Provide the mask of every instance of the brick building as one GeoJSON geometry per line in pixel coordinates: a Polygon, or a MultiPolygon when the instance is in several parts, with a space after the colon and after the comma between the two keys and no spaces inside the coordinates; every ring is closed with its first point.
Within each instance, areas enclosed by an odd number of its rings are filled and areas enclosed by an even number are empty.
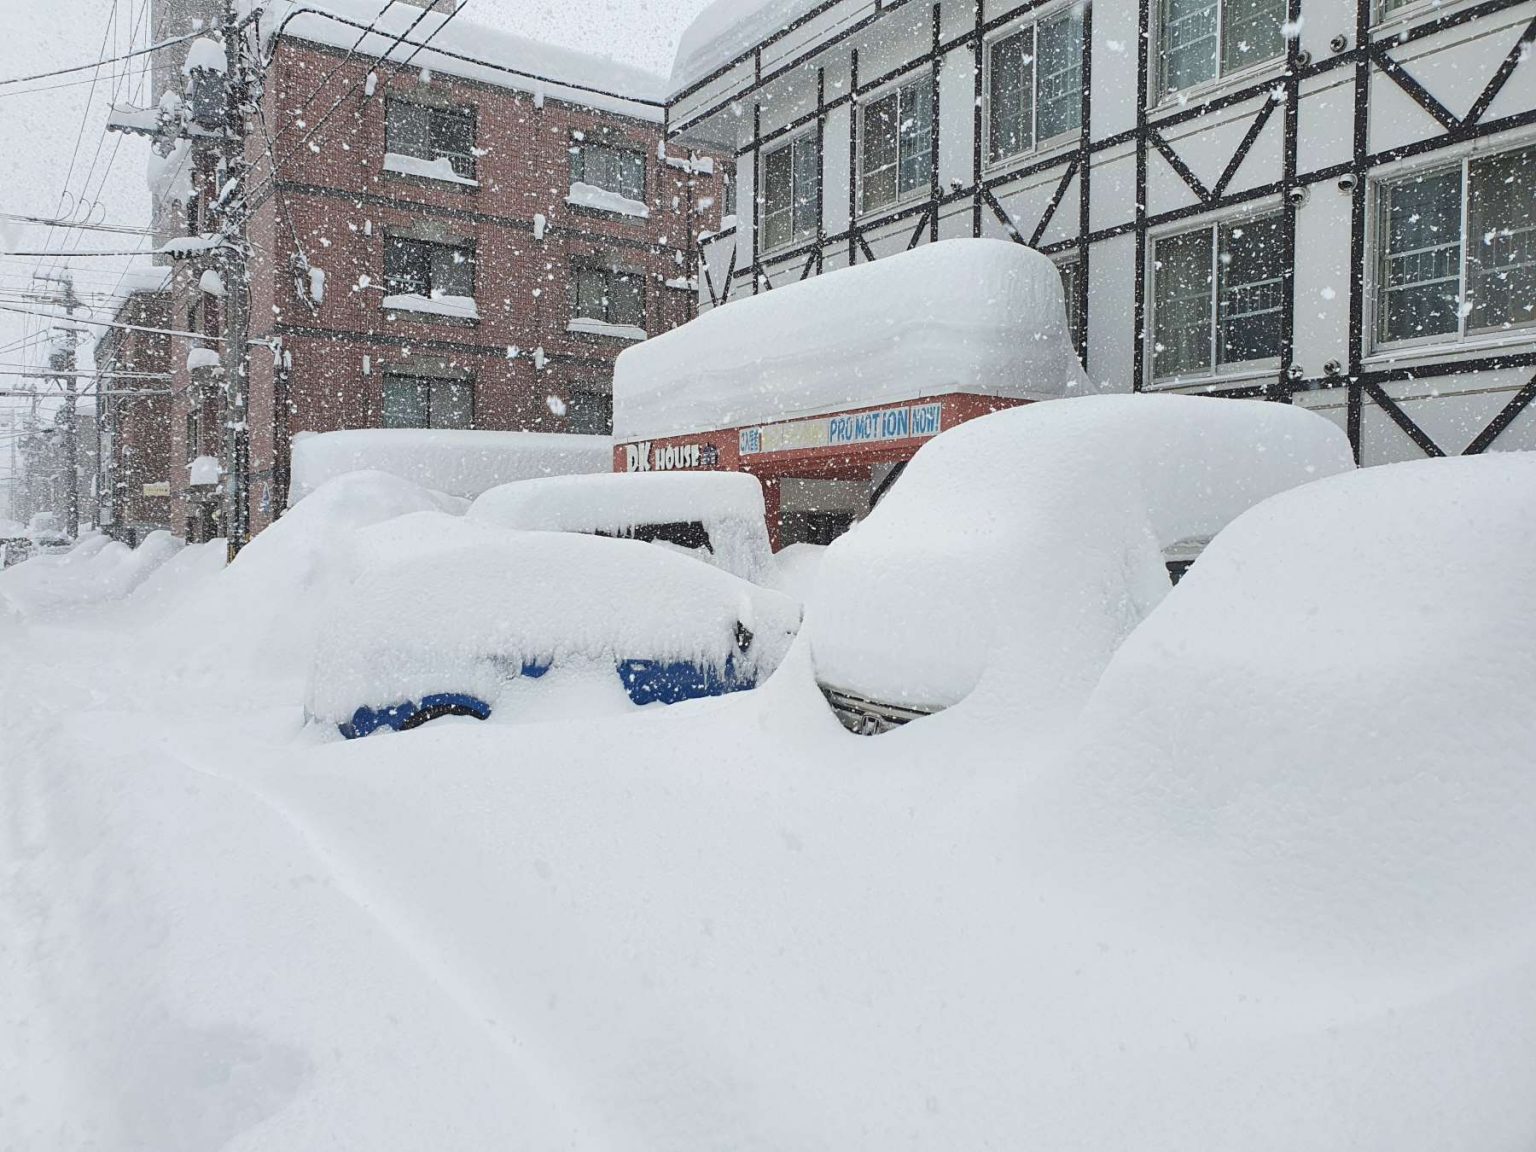
{"type": "Polygon", "coordinates": [[[101,447],[98,489],[103,528],[115,538],[135,546],[150,532],[171,527],[169,430],[172,410],[170,391],[171,338],[145,329],[169,329],[171,318],[171,299],[164,272],[136,276],[113,318],[120,327],[107,329],[94,348],[100,380],[96,408],[101,447]]]}
{"type": "MultiPolygon", "coordinates": [[[[379,427],[437,427],[605,433],[610,428],[612,364],[624,346],[689,320],[697,304],[689,250],[697,233],[719,229],[727,174],[706,157],[662,146],[663,79],[475,26],[459,15],[399,6],[379,20],[375,0],[326,0],[321,4],[275,4],[258,29],[267,61],[260,116],[252,123],[247,153],[254,191],[250,414],[252,528],[263,528],[286,501],[289,443],[296,432],[379,427]]],[[[201,351],[181,337],[172,343],[172,520],[195,538],[217,532],[217,499],[200,458],[220,455],[222,383],[211,339],[201,351]]],[[[217,334],[221,299],[200,289],[207,264],[185,260],[172,281],[172,327],[217,334]]],[[[160,214],[181,218],[191,234],[207,229],[206,197],[217,179],[207,166],[187,180],[165,180],[160,214]]]]}

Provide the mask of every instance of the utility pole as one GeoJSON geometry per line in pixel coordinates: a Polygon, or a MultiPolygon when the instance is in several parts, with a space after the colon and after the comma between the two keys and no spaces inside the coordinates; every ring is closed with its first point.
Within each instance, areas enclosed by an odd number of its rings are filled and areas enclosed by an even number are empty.
{"type": "MultiPolygon", "coordinates": [[[[49,357],[49,368],[56,376],[64,391],[64,405],[61,422],[64,481],[63,508],[64,531],[71,539],[78,538],[80,517],[79,488],[79,439],[77,350],[79,333],[71,325],[55,330],[59,333],[49,357]]],[[[75,293],[72,276],[67,274],[57,280],[64,287],[51,301],[63,308],[70,320],[80,303],[75,293]]]]}
{"type": "Polygon", "coordinates": [[[223,239],[217,262],[224,289],[220,309],[223,332],[222,364],[225,388],[225,460],[224,525],[231,562],[250,539],[249,324],[250,243],[248,238],[246,128],[253,78],[243,50],[244,28],[236,0],[224,0],[222,32],[226,53],[225,106],[217,194],[213,205],[223,239]]]}

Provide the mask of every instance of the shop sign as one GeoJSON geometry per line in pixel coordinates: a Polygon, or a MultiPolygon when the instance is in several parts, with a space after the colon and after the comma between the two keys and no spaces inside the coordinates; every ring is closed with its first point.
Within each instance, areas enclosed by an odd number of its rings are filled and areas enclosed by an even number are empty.
{"type": "Polygon", "coordinates": [[[164,498],[170,496],[170,486],[169,481],[148,482],[142,485],[142,495],[147,498],[164,498]]]}
{"type": "Polygon", "coordinates": [[[742,456],[821,448],[848,447],[902,440],[931,438],[942,430],[943,411],[941,403],[929,403],[742,429],[739,433],[739,446],[742,456]]]}
{"type": "Polygon", "coordinates": [[[648,441],[624,446],[626,472],[637,472],[711,469],[718,466],[719,458],[718,448],[713,444],[698,443],[657,446],[648,441]]]}

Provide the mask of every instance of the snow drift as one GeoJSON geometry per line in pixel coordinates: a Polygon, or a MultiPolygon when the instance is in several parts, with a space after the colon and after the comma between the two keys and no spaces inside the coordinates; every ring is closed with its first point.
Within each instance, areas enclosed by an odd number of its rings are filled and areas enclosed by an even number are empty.
{"type": "Polygon", "coordinates": [[[1083,702],[1116,647],[1170,589],[1162,551],[1178,541],[1212,536],[1238,514],[1269,495],[1354,467],[1349,445],[1339,428],[1313,412],[1268,402],[1127,394],[1026,406],[971,421],[945,432],[919,450],[898,482],[864,522],[829,548],[806,623],[817,674],[822,684],[888,703],[927,709],[951,706],[988,681],[991,701],[1018,722],[1064,719],[1083,702]]]}
{"type": "Polygon", "coordinates": [[[537,477],[612,471],[612,442],[608,437],[538,433],[446,430],[371,429],[300,435],[293,442],[290,505],[295,505],[326,482],[355,471],[386,472],[424,487],[470,500],[501,484],[537,477]]]}
{"type": "Polygon", "coordinates": [[[685,325],[621,352],[614,371],[614,435],[626,439],[705,431],[960,392],[1020,399],[1045,399],[1093,392],[1069,339],[1060,274],[1048,258],[1019,244],[996,240],[946,240],[874,262],[838,270],[716,308],[685,325]]]}
{"type": "Polygon", "coordinates": [[[358,534],[357,577],[333,590],[314,664],[306,710],[314,718],[340,724],[360,706],[383,707],[437,693],[466,693],[492,704],[525,664],[596,663],[612,679],[615,661],[634,659],[685,661],[719,669],[728,656],[766,676],[777,666],[800,623],[795,602],[692,559],[643,543],[575,534],[508,531],[452,516],[407,516],[358,534]],[[738,624],[752,631],[750,650],[738,651],[738,624]]]}

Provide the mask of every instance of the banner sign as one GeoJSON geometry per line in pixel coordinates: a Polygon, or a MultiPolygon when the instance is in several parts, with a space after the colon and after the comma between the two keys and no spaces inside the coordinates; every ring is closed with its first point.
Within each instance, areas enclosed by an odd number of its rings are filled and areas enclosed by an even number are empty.
{"type": "Polygon", "coordinates": [[[848,447],[901,440],[930,438],[942,431],[943,409],[941,403],[929,403],[742,429],[739,433],[739,450],[742,455],[749,455],[825,448],[848,447]]]}

